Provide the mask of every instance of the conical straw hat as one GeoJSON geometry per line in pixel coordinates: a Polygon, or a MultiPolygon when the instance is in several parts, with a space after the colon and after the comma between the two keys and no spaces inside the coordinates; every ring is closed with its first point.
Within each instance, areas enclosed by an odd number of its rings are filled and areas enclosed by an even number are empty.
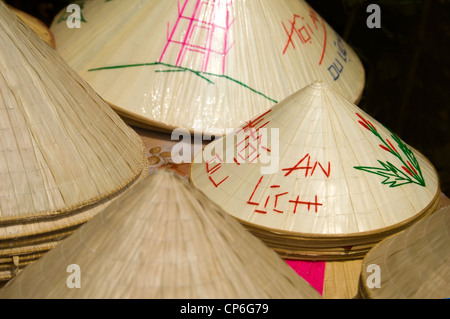
{"type": "Polygon", "coordinates": [[[113,199],[147,174],[146,152],[142,141],[136,133],[122,121],[112,109],[47,45],[1,2],[0,3],[0,63],[0,170],[2,183],[0,201],[0,247],[15,248],[27,237],[43,242],[38,236],[48,233],[64,232],[69,228],[87,221],[113,199]]]}
{"type": "Polygon", "coordinates": [[[354,103],[361,97],[365,81],[365,73],[361,62],[356,54],[304,0],[208,0],[134,0],[130,1],[79,1],[81,21],[80,28],[67,28],[75,20],[66,9],[56,16],[50,28],[55,35],[57,51],[116,111],[135,125],[167,130],[182,128],[189,130],[200,130],[208,134],[224,134],[226,128],[235,128],[251,118],[267,110],[277,102],[319,78],[328,79],[336,89],[354,103]]]}
{"type": "Polygon", "coordinates": [[[160,171],[147,178],[134,188],[134,193],[128,192],[34,264],[27,267],[5,286],[0,293],[0,298],[87,298],[91,299],[120,298],[204,299],[251,298],[320,298],[319,293],[302,278],[295,273],[277,254],[252,235],[241,225],[188,183],[169,171],[160,171]],[[79,266],[81,289],[67,289],[68,265],[79,266]]]}
{"type": "Polygon", "coordinates": [[[437,299],[450,298],[450,251],[449,247],[450,237],[450,206],[441,209],[402,232],[386,239],[374,247],[363,260],[358,297],[380,299],[437,299]]]}
{"type": "Polygon", "coordinates": [[[377,241],[432,212],[438,203],[440,193],[438,176],[434,168],[424,156],[407,145],[393,133],[323,82],[317,81],[287,98],[265,113],[251,120],[247,124],[206,146],[203,153],[196,156],[191,167],[190,177],[193,184],[218,204],[248,227],[273,248],[289,258],[314,259],[335,259],[361,256],[377,241]]]}

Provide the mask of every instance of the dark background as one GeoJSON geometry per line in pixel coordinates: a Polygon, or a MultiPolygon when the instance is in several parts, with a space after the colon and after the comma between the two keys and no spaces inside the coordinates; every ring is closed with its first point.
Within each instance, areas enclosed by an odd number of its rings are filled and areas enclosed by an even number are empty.
{"type": "MultiPolygon", "coordinates": [[[[450,69],[450,0],[380,0],[376,1],[354,0],[306,0],[356,52],[362,61],[366,71],[366,85],[359,106],[398,135],[408,144],[419,150],[434,164],[440,175],[442,192],[450,196],[450,69]],[[365,22],[371,13],[366,12],[368,4],[379,4],[381,11],[381,29],[370,29],[365,22]]],[[[49,25],[57,13],[72,1],[65,0],[6,0],[8,4],[33,15],[49,25]]]]}

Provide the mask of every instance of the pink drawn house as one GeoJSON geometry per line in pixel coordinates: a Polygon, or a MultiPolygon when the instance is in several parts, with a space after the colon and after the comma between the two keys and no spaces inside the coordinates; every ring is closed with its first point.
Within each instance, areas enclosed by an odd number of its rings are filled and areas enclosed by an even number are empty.
{"type": "Polygon", "coordinates": [[[234,21],[231,17],[231,8],[232,0],[186,0],[178,2],[178,17],[171,31],[169,23],[168,24],[167,42],[159,60],[159,62],[201,71],[218,74],[225,74],[226,56],[234,43],[230,43],[229,37],[230,33],[230,29],[234,21]]]}

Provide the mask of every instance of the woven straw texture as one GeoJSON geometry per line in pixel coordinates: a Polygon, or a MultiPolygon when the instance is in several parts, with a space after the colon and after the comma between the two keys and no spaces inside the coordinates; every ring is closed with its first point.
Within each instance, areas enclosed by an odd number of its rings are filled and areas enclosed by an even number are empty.
{"type": "Polygon", "coordinates": [[[356,253],[361,256],[377,241],[434,211],[440,196],[438,175],[430,162],[421,154],[407,145],[393,133],[323,82],[315,82],[281,102],[265,113],[253,119],[233,132],[205,147],[204,151],[196,156],[191,167],[190,178],[193,184],[228,212],[254,231],[265,241],[283,254],[292,257],[306,258],[351,256],[356,253]]]}
{"type": "Polygon", "coordinates": [[[0,5],[1,47],[5,48],[0,56],[1,124],[0,172],[2,176],[2,184],[0,224],[65,213],[96,202],[106,195],[114,193],[141,173],[145,165],[143,159],[145,151],[139,136],[124,123],[99,96],[66,65],[53,50],[46,45],[1,3],[0,5]]]}
{"type": "Polygon", "coordinates": [[[161,171],[151,175],[134,188],[133,193],[128,192],[34,264],[27,267],[5,286],[0,293],[0,298],[174,298],[320,298],[318,292],[292,270],[278,255],[249,233],[239,223],[184,180],[169,171],[161,171]],[[81,289],[69,289],[67,285],[68,276],[67,269],[68,265],[78,265],[81,272],[81,289]]]}
{"type": "Polygon", "coordinates": [[[361,271],[359,296],[364,298],[385,299],[441,299],[450,297],[450,251],[449,247],[450,237],[450,206],[439,210],[430,216],[402,232],[383,241],[371,250],[363,260],[361,271]],[[375,286],[378,282],[375,278],[376,273],[372,270],[371,265],[377,265],[379,269],[379,289],[375,286]]]}
{"type": "Polygon", "coordinates": [[[83,1],[81,28],[69,29],[66,24],[72,20],[65,10],[56,16],[51,26],[56,39],[56,49],[69,64],[120,114],[136,125],[168,130],[177,127],[191,130],[200,130],[209,134],[224,134],[226,128],[234,128],[253,117],[267,110],[277,102],[318,78],[329,79],[333,87],[353,102],[358,101],[364,87],[365,73],[361,62],[355,53],[307,3],[301,0],[222,0],[218,1],[190,0],[179,0],[103,1],[83,1]]]}
{"type": "Polygon", "coordinates": [[[51,249],[61,239],[67,236],[74,227],[87,221],[136,182],[147,175],[148,167],[145,148],[141,139],[89,86],[60,58],[58,54],[23,23],[4,3],[0,2],[0,108],[0,177],[1,181],[0,196],[0,257],[17,257],[51,249]]]}

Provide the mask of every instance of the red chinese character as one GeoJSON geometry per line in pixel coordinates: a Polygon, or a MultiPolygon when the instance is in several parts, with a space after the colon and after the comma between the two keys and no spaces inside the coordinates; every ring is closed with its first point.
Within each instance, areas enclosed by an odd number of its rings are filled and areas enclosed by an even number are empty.
{"type": "Polygon", "coordinates": [[[318,206],[322,206],[323,204],[318,202],[318,199],[316,194],[315,198],[315,202],[300,201],[300,196],[297,196],[296,200],[292,200],[288,201],[291,203],[295,203],[294,211],[294,215],[296,213],[297,209],[297,205],[307,205],[308,207],[308,211],[310,211],[312,205],[313,206],[315,207],[315,211],[317,214],[318,210],[318,206]]]}
{"type": "Polygon", "coordinates": [[[216,188],[222,184],[223,182],[229,178],[229,176],[227,176],[221,180],[220,181],[216,181],[212,176],[214,174],[222,167],[223,160],[222,159],[217,153],[215,156],[206,162],[206,170],[209,176],[210,181],[211,181],[216,188]],[[220,162],[218,163],[212,163],[212,162],[217,160],[220,162]]]}
{"type": "Polygon", "coordinates": [[[252,163],[261,155],[259,152],[259,148],[264,149],[269,152],[271,150],[262,145],[262,138],[263,134],[259,131],[271,122],[265,120],[264,116],[268,114],[272,110],[270,110],[265,113],[254,119],[246,123],[246,125],[238,131],[236,133],[239,137],[239,133],[245,133],[245,139],[236,144],[237,157],[234,158],[234,162],[239,165],[247,160],[252,163]]]}
{"type": "MultiPolygon", "coordinates": [[[[248,201],[247,200],[247,204],[256,206],[260,206],[260,203],[256,202],[253,201],[253,198],[263,179],[263,177],[261,177],[255,187],[248,201]]],[[[274,195],[275,200],[274,201],[274,206],[273,211],[279,213],[283,213],[285,212],[278,209],[279,198],[288,194],[288,192],[282,192],[284,193],[279,193],[274,195]]],[[[265,201],[264,208],[265,209],[267,210],[255,209],[256,214],[257,213],[264,214],[267,214],[268,205],[270,201],[271,195],[268,195],[265,201]]],[[[273,185],[269,187],[272,189],[276,189],[282,187],[279,185],[273,185]]]]}
{"type": "Polygon", "coordinates": [[[311,176],[313,176],[316,170],[317,166],[321,166],[320,167],[327,178],[330,177],[331,169],[331,164],[332,163],[328,162],[328,170],[325,170],[321,163],[320,163],[316,161],[313,167],[311,164],[310,160],[311,160],[310,154],[306,154],[294,167],[282,169],[282,171],[288,171],[285,175],[285,177],[289,176],[292,172],[299,170],[305,170],[305,178],[311,176]],[[307,161],[306,166],[300,166],[306,159],[307,161]]]}

